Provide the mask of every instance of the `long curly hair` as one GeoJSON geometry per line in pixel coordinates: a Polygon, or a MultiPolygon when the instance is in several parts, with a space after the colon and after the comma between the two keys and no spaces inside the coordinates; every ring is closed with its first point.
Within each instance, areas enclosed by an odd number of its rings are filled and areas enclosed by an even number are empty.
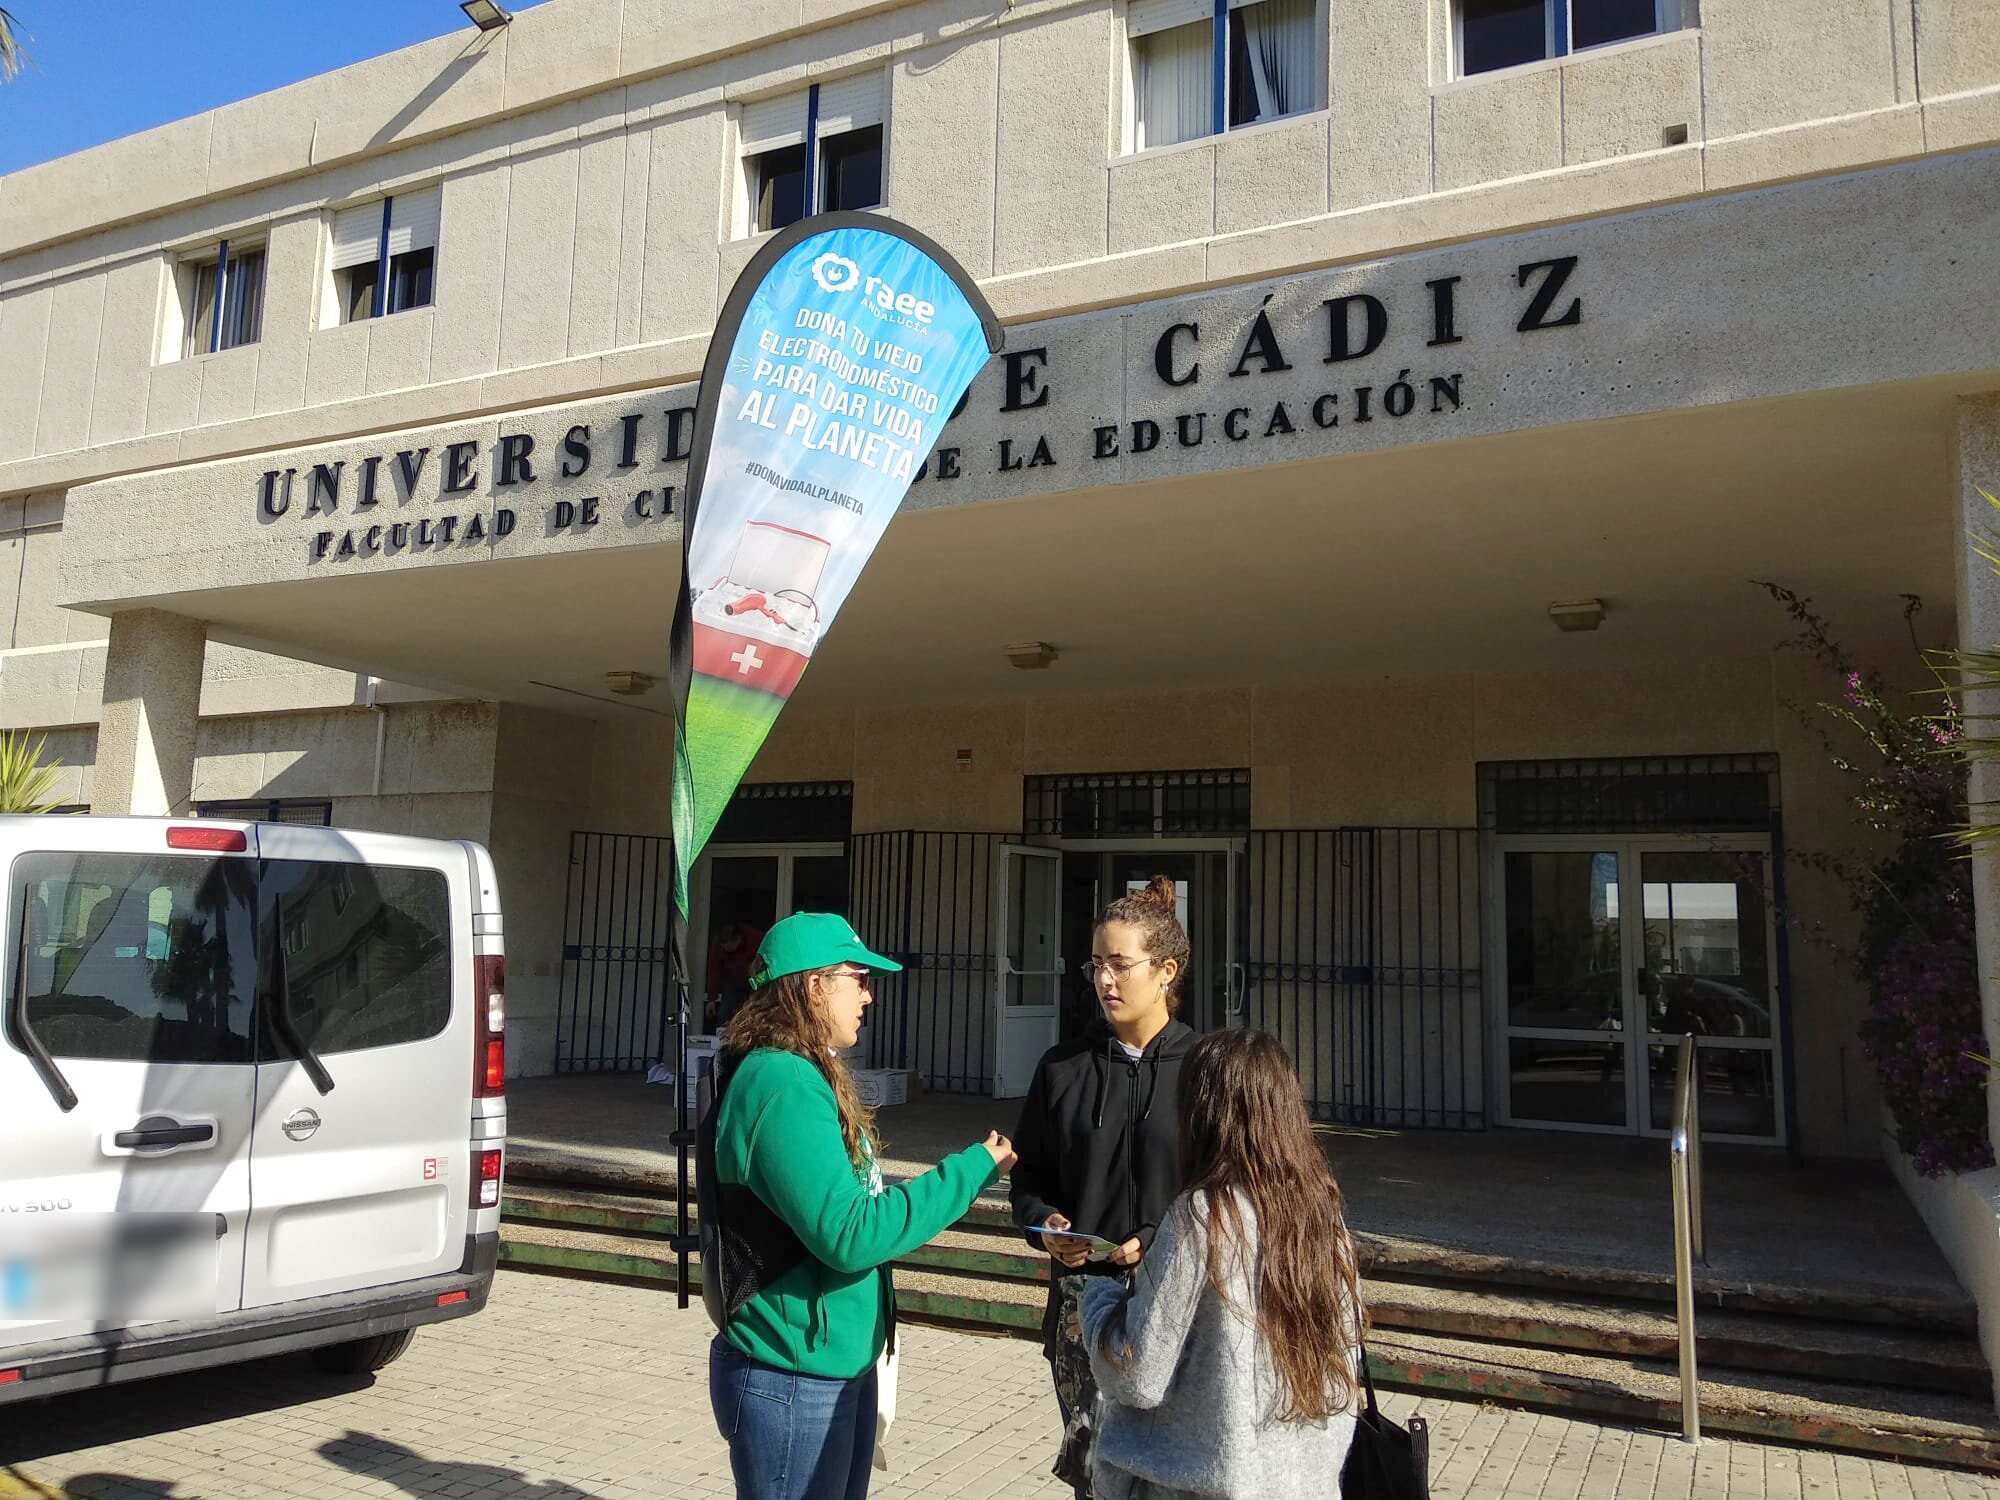
{"type": "Polygon", "coordinates": [[[1257,1272],[1254,1322],[1277,1367],[1283,1394],[1279,1420],[1312,1423],[1354,1406],[1357,1382],[1353,1358],[1362,1314],[1355,1247],[1345,1222],[1343,1196],[1315,1140],[1297,1075],[1283,1047],[1266,1033],[1237,1029],[1211,1033],[1192,1048],[1180,1085],[1178,1107],[1180,1165],[1183,1193],[1204,1193],[1208,1204],[1207,1280],[1227,1303],[1226,1270],[1238,1248],[1254,1248],[1257,1272]],[[1245,1206],[1254,1216],[1255,1247],[1246,1245],[1245,1206]]]}
{"type": "Polygon", "coordinates": [[[875,1138],[873,1110],[862,1103],[844,1059],[834,1051],[831,1028],[823,1011],[813,1003],[807,972],[784,975],[754,990],[720,1034],[726,1063],[730,1066],[760,1047],[789,1051],[810,1061],[825,1077],[833,1091],[842,1134],[849,1158],[859,1171],[872,1157],[875,1138]]]}

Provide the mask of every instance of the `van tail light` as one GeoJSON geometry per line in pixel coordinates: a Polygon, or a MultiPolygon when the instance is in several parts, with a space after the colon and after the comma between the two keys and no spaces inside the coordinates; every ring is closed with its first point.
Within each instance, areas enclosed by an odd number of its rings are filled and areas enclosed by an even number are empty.
{"type": "Polygon", "coordinates": [[[503,955],[479,955],[475,959],[475,1021],[474,1098],[488,1098],[503,1095],[505,1083],[505,967],[503,955]]]}
{"type": "Polygon", "coordinates": [[[471,1206],[476,1209],[497,1207],[500,1201],[503,1151],[499,1149],[484,1149],[476,1152],[471,1206]]]}
{"type": "Polygon", "coordinates": [[[10,1369],[0,1370],[0,1385],[21,1383],[23,1372],[21,1368],[12,1368],[10,1369]]]}

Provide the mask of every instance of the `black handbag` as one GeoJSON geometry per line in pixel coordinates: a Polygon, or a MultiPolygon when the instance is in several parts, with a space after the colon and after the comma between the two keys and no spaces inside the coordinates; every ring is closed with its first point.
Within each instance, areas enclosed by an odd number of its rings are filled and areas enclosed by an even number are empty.
{"type": "Polygon", "coordinates": [[[1364,1345],[1359,1346],[1359,1363],[1366,1396],[1365,1409],[1357,1415],[1351,1448],[1342,1471],[1339,1493],[1343,1500],[1428,1500],[1428,1423],[1422,1416],[1413,1416],[1405,1429],[1380,1412],[1364,1345]]]}

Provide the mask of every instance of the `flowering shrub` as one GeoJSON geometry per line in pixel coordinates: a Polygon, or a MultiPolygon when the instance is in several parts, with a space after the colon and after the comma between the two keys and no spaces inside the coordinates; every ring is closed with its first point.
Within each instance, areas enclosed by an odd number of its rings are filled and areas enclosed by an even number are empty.
{"type": "MultiPolygon", "coordinates": [[[[1971,868],[1963,846],[1967,817],[1967,773],[1959,748],[1964,728],[1957,696],[1941,689],[1926,712],[1893,705],[1879,675],[1855,666],[1805,597],[1768,582],[1764,586],[1802,628],[1798,644],[1838,675],[1840,695],[1804,713],[1819,730],[1831,763],[1853,781],[1851,799],[1860,823],[1888,840],[1888,853],[1870,856],[1815,853],[1801,859],[1842,883],[1861,921],[1853,944],[1836,944],[1868,988],[1871,1005],[1861,1027],[1862,1049],[1874,1066],[1901,1148],[1927,1178],[1993,1165],[1985,1095],[1988,1077],[1975,944],[1971,868]],[[1860,748],[1852,753],[1827,732],[1831,722],[1859,732],[1860,748]]],[[[1908,597],[1905,617],[1914,617],[1922,602],[1908,597]]]]}

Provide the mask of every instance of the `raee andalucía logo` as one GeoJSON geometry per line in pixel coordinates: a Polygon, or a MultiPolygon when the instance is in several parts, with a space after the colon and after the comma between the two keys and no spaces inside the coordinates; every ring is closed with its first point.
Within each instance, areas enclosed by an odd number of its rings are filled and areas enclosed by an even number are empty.
{"type": "Polygon", "coordinates": [[[872,275],[863,278],[860,268],[854,261],[833,251],[820,253],[811,263],[810,273],[821,290],[830,294],[839,294],[861,289],[864,301],[880,316],[918,327],[928,327],[936,315],[935,305],[906,292],[900,292],[880,278],[872,275]]]}

